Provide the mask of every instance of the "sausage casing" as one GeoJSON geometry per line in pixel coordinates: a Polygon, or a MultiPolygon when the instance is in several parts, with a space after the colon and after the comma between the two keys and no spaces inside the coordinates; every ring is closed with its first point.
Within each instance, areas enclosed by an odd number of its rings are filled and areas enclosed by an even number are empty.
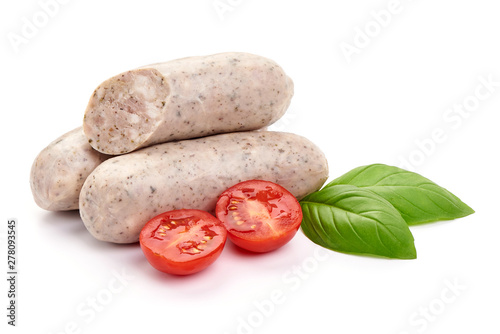
{"type": "Polygon", "coordinates": [[[176,209],[198,209],[213,212],[218,197],[226,189],[241,181],[255,179],[267,180],[283,186],[299,199],[319,189],[328,178],[328,167],[326,159],[321,150],[306,138],[291,133],[251,131],[217,135],[196,139],[160,144],[131,153],[111,158],[96,168],[86,180],[80,196],[80,213],[86,227],[93,236],[100,240],[118,243],[130,243],[138,241],[139,234],[145,223],[153,217],[163,212],[176,209]]]}
{"type": "Polygon", "coordinates": [[[35,159],[32,166],[30,176],[30,184],[33,196],[35,201],[38,206],[46,210],[53,211],[62,211],[78,209],[80,191],[87,176],[101,163],[110,157],[94,150],[89,144],[87,139],[83,132],[82,126],[63,135],[55,140],[42,150],[35,159]]]}
{"type": "Polygon", "coordinates": [[[267,58],[251,54],[230,52],[207,56],[183,58],[167,62],[150,65],[122,73],[105,81],[94,91],[86,109],[83,123],[85,133],[93,148],[103,153],[114,155],[122,154],[155,144],[216,134],[259,129],[275,122],[284,114],[290,103],[293,93],[293,82],[277,63],[267,58]]]}

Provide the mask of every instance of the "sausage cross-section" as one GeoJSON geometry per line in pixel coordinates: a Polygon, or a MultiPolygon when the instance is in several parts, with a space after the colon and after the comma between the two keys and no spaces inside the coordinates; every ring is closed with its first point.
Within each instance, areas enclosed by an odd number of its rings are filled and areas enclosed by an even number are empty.
{"type": "Polygon", "coordinates": [[[85,226],[94,237],[100,240],[118,243],[130,243],[138,241],[141,229],[151,218],[163,212],[178,209],[197,209],[213,212],[219,195],[228,188],[244,180],[259,179],[275,182],[288,190],[299,199],[319,189],[328,178],[328,165],[325,157],[319,148],[306,138],[291,133],[251,131],[216,135],[202,138],[160,144],[127,154],[111,158],[96,168],[87,179],[82,189],[80,197],[80,213],[85,226]]]}
{"type": "Polygon", "coordinates": [[[272,124],[284,114],[290,103],[293,93],[293,82],[277,63],[267,58],[251,54],[231,52],[199,57],[189,57],[151,65],[128,71],[108,79],[97,87],[90,99],[84,117],[84,130],[92,147],[100,152],[113,155],[126,153],[155,144],[222,133],[255,130],[272,124]]]}

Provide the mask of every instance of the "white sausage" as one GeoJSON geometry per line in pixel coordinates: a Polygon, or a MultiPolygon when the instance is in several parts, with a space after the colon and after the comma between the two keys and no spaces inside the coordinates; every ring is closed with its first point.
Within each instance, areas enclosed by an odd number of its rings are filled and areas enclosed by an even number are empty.
{"type": "Polygon", "coordinates": [[[38,154],[32,166],[30,176],[30,184],[33,196],[35,201],[38,206],[46,210],[55,211],[61,211],[78,209],[80,191],[85,180],[90,173],[102,162],[110,157],[93,150],[83,132],[82,126],[63,135],[51,143],[38,154]]]}
{"type": "Polygon", "coordinates": [[[93,236],[100,240],[118,243],[130,243],[138,241],[139,234],[144,224],[153,217],[163,212],[176,209],[198,209],[213,212],[219,195],[228,188],[241,181],[253,179],[262,179],[277,183],[286,188],[299,199],[320,188],[328,177],[328,165],[325,157],[318,147],[305,138],[291,133],[253,131],[223,134],[196,139],[160,144],[131,153],[109,159],[95,169],[84,184],[80,197],[80,213],[86,227],[93,236]]]}
{"type": "Polygon", "coordinates": [[[270,59],[250,54],[231,52],[199,57],[190,57],[147,66],[120,74],[105,81],[96,89],[91,97],[84,116],[84,131],[94,149],[107,154],[117,155],[133,151],[137,149],[159,143],[229,132],[255,130],[274,123],[285,113],[293,95],[293,83],[280,66],[270,59]]]}

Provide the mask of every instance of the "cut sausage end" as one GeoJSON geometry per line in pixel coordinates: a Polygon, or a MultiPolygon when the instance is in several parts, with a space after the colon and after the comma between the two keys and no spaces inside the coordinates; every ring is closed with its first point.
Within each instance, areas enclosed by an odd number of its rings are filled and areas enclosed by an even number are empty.
{"type": "Polygon", "coordinates": [[[166,100],[170,92],[170,88],[162,74],[155,69],[136,69],[113,77],[104,82],[96,89],[91,97],[84,116],[84,131],[92,147],[100,152],[112,155],[124,154],[143,147],[151,135],[163,120],[162,114],[165,110],[166,100]]]}

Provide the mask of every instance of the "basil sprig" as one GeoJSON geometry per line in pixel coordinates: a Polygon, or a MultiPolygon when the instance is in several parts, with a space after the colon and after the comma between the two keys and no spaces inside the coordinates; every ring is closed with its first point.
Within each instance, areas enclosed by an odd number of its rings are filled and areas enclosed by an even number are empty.
{"type": "Polygon", "coordinates": [[[359,187],[370,191],[382,197],[391,203],[401,214],[407,223],[411,225],[423,223],[454,219],[466,216],[474,213],[474,210],[464,203],[457,197],[447,190],[443,188],[426,178],[416,173],[399,168],[382,164],[373,164],[356,168],[329,183],[324,187],[329,187],[341,184],[347,184],[359,187]]]}
{"type": "Polygon", "coordinates": [[[305,197],[300,202],[303,213],[302,230],[307,237],[317,244],[335,251],[356,254],[364,254],[403,259],[415,259],[416,255],[414,240],[408,225],[459,218],[474,213],[472,209],[450,192],[418,174],[395,167],[381,164],[374,164],[354,169],[329,183],[322,189],[305,197]]]}
{"type": "Polygon", "coordinates": [[[393,258],[412,259],[417,257],[413,237],[406,223],[397,210],[387,201],[381,197],[367,190],[349,185],[332,185],[308,196],[300,202],[303,213],[302,230],[313,242],[333,250],[350,253],[379,255],[393,258]]]}

